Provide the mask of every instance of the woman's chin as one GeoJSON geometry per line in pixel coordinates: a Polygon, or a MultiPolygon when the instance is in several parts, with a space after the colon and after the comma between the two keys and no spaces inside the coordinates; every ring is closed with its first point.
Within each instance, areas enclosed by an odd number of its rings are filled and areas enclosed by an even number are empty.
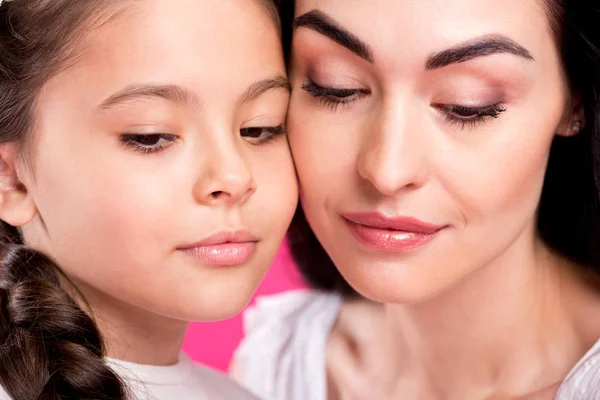
{"type": "Polygon", "coordinates": [[[338,268],[349,284],[362,296],[376,302],[398,304],[418,304],[433,298],[448,290],[459,281],[461,277],[450,277],[426,266],[397,262],[362,262],[358,260],[352,263],[345,263],[343,267],[338,268]]]}

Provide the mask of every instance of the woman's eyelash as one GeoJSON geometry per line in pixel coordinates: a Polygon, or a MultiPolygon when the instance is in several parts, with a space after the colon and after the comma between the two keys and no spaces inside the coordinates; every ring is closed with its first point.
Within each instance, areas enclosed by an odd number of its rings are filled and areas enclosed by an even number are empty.
{"type": "MultiPolygon", "coordinates": [[[[485,107],[470,107],[458,105],[440,104],[434,104],[433,106],[441,111],[447,120],[452,123],[458,124],[463,128],[476,126],[489,118],[498,118],[500,114],[506,111],[504,105],[500,103],[496,103],[485,107]]],[[[371,93],[368,89],[360,89],[334,88],[321,86],[312,81],[302,84],[302,88],[312,96],[319,99],[325,105],[335,111],[340,105],[348,105],[361,98],[371,93]]]]}
{"type": "Polygon", "coordinates": [[[133,149],[135,151],[145,154],[150,154],[159,152],[165,150],[168,145],[176,141],[179,138],[173,134],[124,134],[119,137],[120,142],[127,148],[133,149]]]}
{"type": "Polygon", "coordinates": [[[370,94],[370,90],[366,89],[331,88],[318,85],[312,81],[303,84],[302,88],[312,96],[319,99],[323,104],[335,110],[341,105],[348,105],[362,97],[370,94]]]}
{"type": "Polygon", "coordinates": [[[441,104],[434,104],[433,106],[442,112],[447,121],[458,125],[462,128],[473,127],[485,122],[489,118],[498,118],[506,109],[503,104],[498,103],[482,107],[468,107],[459,105],[441,104]]]}

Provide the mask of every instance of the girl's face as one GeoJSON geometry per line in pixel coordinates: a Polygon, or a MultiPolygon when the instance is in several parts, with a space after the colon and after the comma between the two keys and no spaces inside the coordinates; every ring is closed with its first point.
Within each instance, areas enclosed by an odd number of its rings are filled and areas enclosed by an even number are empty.
{"type": "Polygon", "coordinates": [[[107,21],[88,35],[74,64],[48,81],[37,104],[31,172],[22,179],[37,208],[37,217],[23,228],[26,242],[50,255],[89,299],[103,297],[173,318],[188,320],[215,320],[231,316],[246,304],[271,262],[285,234],[297,203],[297,184],[286,138],[283,134],[289,92],[278,31],[274,18],[259,1],[215,0],[150,0],[136,3],[124,14],[107,21]]]}
{"type": "Polygon", "coordinates": [[[379,301],[407,303],[428,298],[450,287],[485,265],[504,257],[520,257],[532,250],[535,234],[535,218],[553,137],[573,134],[570,97],[544,1],[532,0],[362,0],[298,0],[292,62],[292,94],[289,118],[290,141],[301,185],[301,199],[309,224],[350,285],[366,296],[379,301]]]}

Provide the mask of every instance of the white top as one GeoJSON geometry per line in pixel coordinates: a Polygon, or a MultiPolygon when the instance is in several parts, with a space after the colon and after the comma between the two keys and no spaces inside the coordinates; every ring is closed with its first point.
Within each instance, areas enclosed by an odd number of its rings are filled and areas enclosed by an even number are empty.
{"type": "MultiPolygon", "coordinates": [[[[343,300],[337,295],[313,291],[294,291],[281,294],[259,298],[254,306],[244,313],[244,328],[247,335],[234,356],[241,375],[237,378],[254,393],[264,400],[327,400],[325,353],[327,340],[341,308],[343,300]]],[[[556,400],[600,400],[600,340],[580,361],[571,371],[559,389],[556,400]]]]}
{"type": "MultiPolygon", "coordinates": [[[[195,363],[182,353],[179,362],[171,366],[159,366],[141,365],[107,358],[108,365],[125,381],[134,400],[184,400],[188,399],[201,400],[259,400],[229,378],[221,373],[195,363]]],[[[10,400],[10,398],[0,386],[0,400],[10,400]]]]}

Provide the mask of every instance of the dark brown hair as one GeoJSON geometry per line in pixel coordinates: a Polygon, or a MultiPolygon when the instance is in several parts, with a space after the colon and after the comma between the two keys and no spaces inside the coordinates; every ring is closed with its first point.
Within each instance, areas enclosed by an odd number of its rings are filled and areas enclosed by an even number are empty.
{"type": "MultiPolygon", "coordinates": [[[[600,29],[597,24],[600,19],[600,3],[596,0],[541,0],[540,4],[546,9],[550,23],[550,32],[554,37],[562,57],[563,68],[573,91],[580,96],[586,119],[584,129],[574,137],[557,137],[552,146],[537,218],[538,233],[549,246],[571,259],[587,267],[596,274],[600,274],[600,29]]],[[[308,284],[317,289],[336,292],[349,297],[358,295],[341,275],[311,229],[300,205],[294,217],[290,230],[289,238],[292,254],[301,272],[308,284]]],[[[292,20],[295,0],[281,0],[286,55],[290,53],[292,20]]]]}
{"type": "MultiPolygon", "coordinates": [[[[60,270],[48,257],[24,245],[19,230],[2,222],[0,228],[0,382],[11,397],[17,400],[81,398],[108,399],[125,399],[125,389],[119,377],[105,364],[103,343],[96,324],[61,287],[60,270]]],[[[36,98],[47,80],[74,61],[83,44],[78,40],[83,30],[107,17],[108,5],[116,1],[88,0],[83,1],[61,0],[17,0],[0,5],[0,143],[16,142],[25,153],[27,141],[33,126],[36,98]]]]}
{"type": "MultiPolygon", "coordinates": [[[[86,399],[124,399],[128,397],[126,387],[117,374],[108,367],[104,360],[105,352],[101,335],[94,321],[65,290],[65,284],[76,293],[77,289],[50,258],[25,245],[18,229],[0,221],[0,383],[11,397],[17,400],[86,399]]],[[[0,144],[17,143],[27,163],[28,139],[34,127],[36,100],[45,83],[54,75],[69,68],[85,50],[86,33],[120,16],[132,2],[123,0],[14,0],[0,4],[0,144]]],[[[259,0],[268,13],[279,24],[276,10],[270,0],[259,0]]]]}

